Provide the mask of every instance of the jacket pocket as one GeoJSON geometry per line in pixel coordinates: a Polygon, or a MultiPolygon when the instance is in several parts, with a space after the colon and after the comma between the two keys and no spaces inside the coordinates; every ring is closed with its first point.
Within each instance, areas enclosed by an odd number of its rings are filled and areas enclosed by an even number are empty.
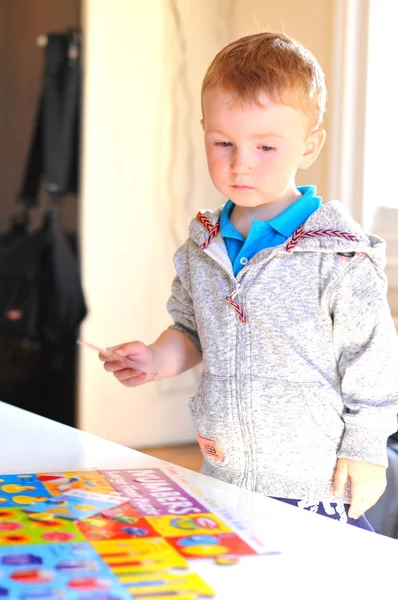
{"type": "Polygon", "coordinates": [[[332,388],[317,382],[309,384],[304,384],[301,388],[302,397],[306,405],[307,409],[312,416],[314,421],[325,435],[335,445],[337,440],[339,447],[345,426],[342,416],[344,407],[342,399],[339,393],[332,388]]]}
{"type": "Polygon", "coordinates": [[[222,469],[239,470],[243,458],[242,453],[243,441],[238,419],[237,406],[233,400],[236,396],[234,379],[230,377],[221,377],[203,373],[198,389],[194,397],[189,401],[193,422],[198,434],[198,442],[205,462],[222,469]]]}
{"type": "Polygon", "coordinates": [[[335,454],[339,448],[344,430],[344,423],[337,409],[340,401],[342,407],[342,402],[337,393],[318,382],[293,382],[267,378],[256,378],[252,378],[252,397],[253,425],[258,453],[265,459],[275,460],[282,455],[294,457],[289,459],[292,463],[300,464],[300,460],[315,462],[323,456],[335,454]]]}

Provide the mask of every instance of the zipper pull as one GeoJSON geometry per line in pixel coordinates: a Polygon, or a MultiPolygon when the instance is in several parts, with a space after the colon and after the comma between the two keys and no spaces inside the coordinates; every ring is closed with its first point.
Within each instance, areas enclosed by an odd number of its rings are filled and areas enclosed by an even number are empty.
{"type": "Polygon", "coordinates": [[[247,272],[245,273],[244,273],[239,283],[236,283],[236,287],[234,291],[230,296],[231,299],[233,299],[239,292],[242,286],[244,281],[247,277],[251,279],[251,275],[248,276],[248,272],[247,272]]]}
{"type": "Polygon", "coordinates": [[[232,299],[239,293],[240,286],[241,288],[241,283],[238,283],[236,286],[235,290],[234,291],[230,296],[231,300],[232,299]]]}

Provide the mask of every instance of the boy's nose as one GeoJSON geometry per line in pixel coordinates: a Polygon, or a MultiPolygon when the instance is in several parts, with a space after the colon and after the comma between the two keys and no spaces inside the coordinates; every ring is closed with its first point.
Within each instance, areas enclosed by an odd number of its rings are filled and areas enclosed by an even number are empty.
{"type": "Polygon", "coordinates": [[[248,157],[241,153],[235,152],[232,157],[230,167],[231,171],[235,174],[248,174],[251,170],[250,162],[248,157]]]}

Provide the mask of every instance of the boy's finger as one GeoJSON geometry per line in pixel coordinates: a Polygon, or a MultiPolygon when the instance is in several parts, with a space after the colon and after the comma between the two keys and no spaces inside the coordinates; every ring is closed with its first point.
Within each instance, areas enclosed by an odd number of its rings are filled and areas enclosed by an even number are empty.
{"type": "Polygon", "coordinates": [[[107,358],[103,365],[105,371],[110,372],[115,372],[120,371],[127,368],[119,361],[110,361],[107,358]]]}
{"type": "Polygon", "coordinates": [[[365,513],[366,507],[365,498],[364,493],[357,490],[353,490],[352,495],[351,504],[348,513],[348,517],[353,519],[357,519],[365,513]]]}
{"type": "Polygon", "coordinates": [[[135,355],[139,355],[139,349],[137,348],[133,348],[139,343],[137,342],[129,342],[128,344],[113,347],[109,347],[105,349],[111,353],[111,354],[122,357],[126,357],[130,354],[133,358],[135,355]]]}
{"type": "Polygon", "coordinates": [[[348,475],[348,468],[344,462],[338,461],[335,473],[333,486],[335,495],[341,495],[344,490],[348,475]]]}
{"type": "Polygon", "coordinates": [[[139,385],[144,382],[147,377],[145,373],[140,372],[136,372],[132,374],[131,370],[124,370],[127,372],[122,374],[120,372],[113,375],[118,379],[119,383],[128,387],[134,387],[139,385]]]}
{"type": "Polygon", "coordinates": [[[137,370],[124,368],[122,370],[114,372],[115,377],[121,382],[125,382],[131,379],[135,379],[142,376],[146,374],[142,372],[137,370]]]}

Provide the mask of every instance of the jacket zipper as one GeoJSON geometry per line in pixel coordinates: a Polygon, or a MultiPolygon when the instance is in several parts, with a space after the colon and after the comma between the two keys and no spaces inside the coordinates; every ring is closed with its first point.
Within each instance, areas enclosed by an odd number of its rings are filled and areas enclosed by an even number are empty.
{"type": "MultiPolygon", "coordinates": [[[[242,362],[239,358],[239,352],[236,355],[236,371],[237,375],[236,382],[236,394],[238,406],[238,414],[239,422],[243,438],[248,440],[252,438],[252,433],[249,429],[248,421],[243,418],[244,411],[241,402],[242,396],[242,387],[241,383],[242,379],[242,362]]],[[[240,281],[238,283],[232,272],[220,261],[216,258],[212,252],[207,249],[205,251],[207,255],[219,265],[229,276],[232,281],[235,285],[235,290],[229,295],[233,300],[239,293],[243,285],[243,282],[249,272],[249,268],[243,275],[240,281]]],[[[242,480],[240,485],[244,484],[251,489],[255,489],[256,482],[255,477],[255,471],[253,468],[253,472],[249,472],[247,459],[245,461],[242,480]]],[[[281,248],[277,248],[272,252],[263,265],[261,265],[261,268],[268,264],[281,248]]],[[[249,450],[251,454],[251,463],[253,464],[256,458],[253,453],[251,446],[249,444],[249,450]]],[[[236,333],[243,332],[246,330],[238,328],[236,333]]]]}
{"type": "MultiPolygon", "coordinates": [[[[256,466],[257,457],[254,451],[254,447],[249,444],[248,448],[251,455],[250,461],[246,461],[242,484],[243,482],[248,489],[255,490],[256,488],[256,466]],[[247,464],[252,464],[253,466],[252,470],[249,470],[247,464]]],[[[243,408],[241,404],[241,399],[243,395],[242,387],[240,382],[243,381],[243,374],[242,372],[243,362],[239,357],[239,353],[237,353],[237,372],[239,372],[239,376],[237,380],[237,386],[239,390],[237,397],[238,398],[239,414],[243,416],[243,408]]],[[[241,418],[240,421],[242,431],[247,440],[253,439],[254,435],[253,428],[250,427],[248,419],[241,418]]],[[[234,297],[238,294],[242,287],[243,281],[246,277],[249,271],[249,268],[242,276],[241,280],[236,284],[236,288],[231,297],[234,297]]],[[[266,266],[281,249],[276,247],[270,254],[261,266],[259,270],[266,267],[266,266]]],[[[250,408],[251,422],[252,422],[253,407],[251,403],[250,408]]],[[[245,288],[246,294],[250,287],[250,283],[248,283],[245,288]]],[[[242,333],[246,333],[246,329],[241,328],[242,333]]],[[[252,400],[251,394],[246,395],[252,400]]]]}
{"type": "MultiPolygon", "coordinates": [[[[242,412],[241,399],[242,395],[241,384],[241,362],[238,358],[238,353],[236,353],[236,400],[238,407],[238,417],[242,438],[242,443],[244,446],[244,440],[249,439],[248,434],[248,428],[243,418],[242,420],[242,412]]],[[[235,277],[231,271],[215,257],[212,253],[207,250],[205,250],[208,256],[213,260],[226,272],[233,283],[234,283],[235,287],[234,291],[229,295],[232,299],[238,294],[242,286],[242,282],[245,276],[245,274],[239,283],[237,282],[235,277]]],[[[243,476],[240,482],[240,486],[249,479],[248,467],[248,463],[246,459],[244,459],[243,472],[243,476]]],[[[237,333],[241,330],[238,326],[237,333]]]]}
{"type": "MultiPolygon", "coordinates": [[[[235,289],[237,286],[237,284],[235,276],[234,277],[233,272],[228,269],[221,261],[216,258],[212,252],[208,250],[204,250],[205,253],[224,270],[235,285],[235,289]]],[[[234,293],[237,291],[235,290],[236,291],[232,293],[234,293]]]]}

